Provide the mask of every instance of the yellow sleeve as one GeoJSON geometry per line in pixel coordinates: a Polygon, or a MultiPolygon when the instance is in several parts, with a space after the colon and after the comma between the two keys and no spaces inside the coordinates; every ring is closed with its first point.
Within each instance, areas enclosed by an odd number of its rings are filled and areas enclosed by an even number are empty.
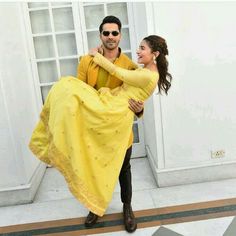
{"type": "Polygon", "coordinates": [[[85,82],[86,82],[87,75],[86,74],[85,64],[84,62],[86,61],[82,58],[84,57],[80,57],[80,61],[77,67],[77,78],[85,82]]]}
{"type": "Polygon", "coordinates": [[[112,63],[107,59],[100,54],[98,52],[93,59],[94,62],[105,69],[106,70],[111,74],[118,78],[124,82],[130,85],[137,87],[145,87],[150,81],[150,77],[152,77],[151,70],[150,72],[146,69],[142,69],[140,68],[136,70],[130,70],[124,69],[115,65],[112,63]]]}

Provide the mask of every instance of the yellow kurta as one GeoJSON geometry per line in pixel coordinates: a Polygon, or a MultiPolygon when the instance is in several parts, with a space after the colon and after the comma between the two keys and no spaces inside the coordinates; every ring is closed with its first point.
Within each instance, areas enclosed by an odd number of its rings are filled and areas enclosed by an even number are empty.
{"type": "Polygon", "coordinates": [[[120,172],[130,136],[133,122],[134,114],[128,107],[128,99],[131,97],[138,100],[146,100],[152,93],[156,86],[158,78],[158,73],[141,68],[134,71],[128,71],[115,66],[99,54],[94,57],[94,61],[124,82],[122,86],[112,90],[108,88],[102,88],[98,91],[85,83],[73,77],[63,77],[53,86],[48,95],[44,105],[40,116],[40,120],[34,131],[29,145],[34,154],[41,160],[56,167],[64,176],[73,195],[91,211],[100,216],[103,215],[111,199],[120,172]]]}
{"type": "MultiPolygon", "coordinates": [[[[100,67],[93,61],[93,57],[89,55],[88,55],[80,57],[80,61],[77,70],[77,78],[85,82],[98,90],[101,87],[97,87],[100,82],[99,80],[101,67],[100,67]]],[[[138,68],[137,64],[134,63],[128,56],[121,52],[121,50],[119,47],[119,55],[113,63],[113,64],[122,68],[130,70],[134,70],[138,68]]],[[[110,74],[108,74],[105,84],[103,87],[107,87],[111,89],[113,89],[117,87],[122,85],[123,81],[122,81],[118,78],[110,74]]],[[[131,131],[130,138],[128,144],[127,149],[132,146],[133,142],[133,131],[131,131]]],[[[138,115],[139,119],[142,115],[142,112],[138,115]]]]}

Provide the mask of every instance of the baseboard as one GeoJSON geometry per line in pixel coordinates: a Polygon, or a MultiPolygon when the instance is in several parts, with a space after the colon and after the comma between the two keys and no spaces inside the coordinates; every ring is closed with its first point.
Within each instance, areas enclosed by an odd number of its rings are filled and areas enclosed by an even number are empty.
{"type": "Polygon", "coordinates": [[[0,191],[0,207],[13,205],[24,204],[33,202],[35,195],[43,177],[46,169],[46,165],[42,163],[40,163],[35,171],[34,175],[32,176],[31,180],[28,184],[24,185],[17,186],[10,188],[5,189],[0,191]]]}
{"type": "Polygon", "coordinates": [[[203,164],[200,166],[192,166],[180,168],[170,168],[160,169],[155,165],[154,160],[149,150],[147,148],[147,154],[150,165],[158,187],[164,187],[180,185],[199,183],[229,179],[236,178],[236,161],[227,162],[219,163],[211,163],[203,164]]]}

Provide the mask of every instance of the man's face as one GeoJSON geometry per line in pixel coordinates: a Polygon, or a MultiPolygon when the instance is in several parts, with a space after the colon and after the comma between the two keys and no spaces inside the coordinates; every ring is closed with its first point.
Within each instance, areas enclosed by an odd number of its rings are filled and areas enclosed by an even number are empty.
{"type": "Polygon", "coordinates": [[[107,49],[112,50],[118,47],[121,37],[121,33],[119,32],[118,25],[114,23],[107,23],[103,25],[103,30],[100,35],[100,38],[102,42],[104,47],[107,49]]]}

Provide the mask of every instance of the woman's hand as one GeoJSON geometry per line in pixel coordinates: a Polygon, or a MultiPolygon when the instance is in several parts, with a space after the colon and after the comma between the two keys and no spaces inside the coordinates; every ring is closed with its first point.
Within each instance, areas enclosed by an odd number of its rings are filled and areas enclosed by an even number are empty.
{"type": "Polygon", "coordinates": [[[98,48],[98,52],[103,55],[104,53],[103,46],[101,44],[98,48]]]}
{"type": "Polygon", "coordinates": [[[98,52],[98,47],[90,49],[88,54],[91,56],[95,56],[98,52]]]}
{"type": "Polygon", "coordinates": [[[97,52],[98,53],[99,53],[103,55],[103,48],[101,44],[100,46],[99,46],[95,48],[90,49],[89,54],[91,56],[95,56],[97,52]]]}

